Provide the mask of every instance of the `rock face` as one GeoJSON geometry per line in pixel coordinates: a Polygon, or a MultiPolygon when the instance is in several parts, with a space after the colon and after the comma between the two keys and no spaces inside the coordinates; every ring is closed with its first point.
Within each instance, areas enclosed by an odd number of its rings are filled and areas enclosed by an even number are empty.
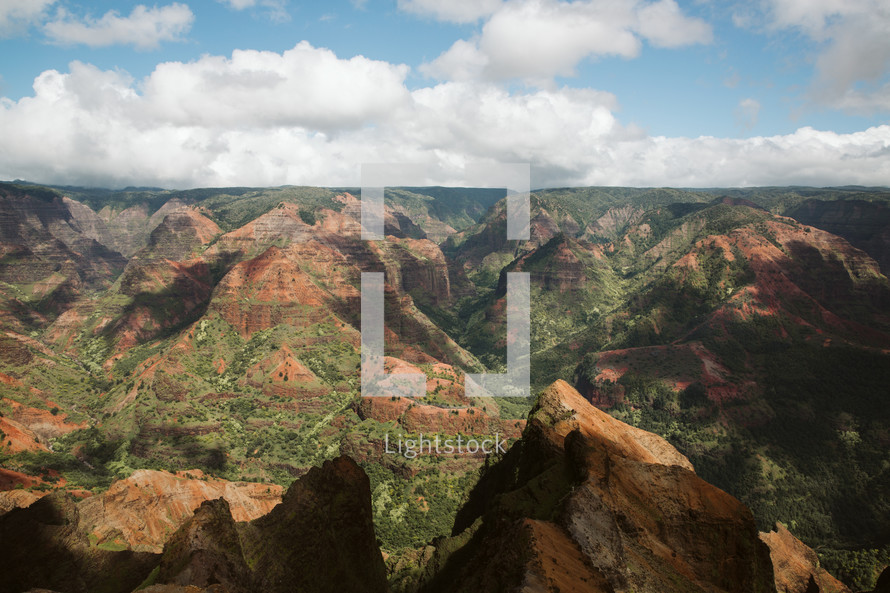
{"type": "Polygon", "coordinates": [[[157,227],[152,231],[146,248],[138,254],[142,257],[154,257],[170,259],[177,261],[185,259],[192,255],[195,249],[208,243],[221,232],[220,228],[211,220],[194,209],[190,208],[182,208],[169,213],[157,227]]]}
{"type": "Polygon", "coordinates": [[[103,220],[88,206],[77,201],[64,196],[62,200],[73,220],[77,225],[85,236],[95,240],[105,246],[119,251],[117,248],[112,234],[103,220]]]}
{"type": "Polygon", "coordinates": [[[204,587],[219,583],[228,593],[324,592],[384,593],[387,589],[385,565],[377,545],[372,520],[370,483],[364,472],[349,457],[340,457],[313,469],[291,486],[280,505],[267,515],[248,523],[235,523],[224,500],[209,501],[202,504],[193,517],[174,534],[165,547],[157,582],[175,585],[204,587]]]}
{"type": "Polygon", "coordinates": [[[791,534],[783,524],[778,523],[773,531],[760,534],[760,539],[769,546],[771,559],[774,567],[776,589],[778,593],[850,593],[850,589],[819,566],[818,557],[815,552],[791,534]]]}
{"type": "Polygon", "coordinates": [[[157,581],[174,585],[206,587],[218,583],[230,592],[251,590],[253,579],[249,568],[245,563],[237,529],[228,504],[224,498],[203,502],[193,515],[170,539],[165,548],[165,552],[159,567],[157,581]]]}
{"type": "Polygon", "coordinates": [[[59,491],[43,497],[26,508],[13,509],[0,518],[0,593],[20,593],[36,587],[67,593],[92,593],[97,591],[127,593],[136,588],[148,575],[159,559],[156,555],[129,551],[113,552],[90,546],[88,536],[78,529],[79,513],[74,501],[65,493],[59,491]]]}
{"type": "MultiPolygon", "coordinates": [[[[564,234],[559,234],[539,249],[519,259],[516,266],[516,271],[529,271],[533,285],[541,286],[546,290],[552,290],[562,293],[587,289],[589,280],[585,274],[585,267],[573,250],[590,251],[592,246],[586,244],[582,246],[579,241],[567,238],[564,234]]],[[[499,291],[506,290],[505,278],[501,278],[503,286],[499,286],[499,291]]]]}
{"type": "Polygon", "coordinates": [[[890,209],[884,203],[861,200],[845,200],[829,201],[810,199],[786,214],[804,224],[812,225],[846,239],[853,245],[868,253],[880,264],[881,269],[885,274],[890,273],[890,209]]]}
{"type": "Polygon", "coordinates": [[[137,204],[121,210],[116,210],[109,206],[102,207],[97,214],[105,223],[111,238],[111,247],[128,257],[133,255],[147,244],[151,233],[164,219],[168,214],[186,206],[181,200],[174,198],[166,202],[158,209],[152,213],[146,204],[137,204]]]}
{"type": "Polygon", "coordinates": [[[2,303],[4,309],[15,309],[23,305],[21,298],[32,304],[41,313],[57,313],[67,308],[84,288],[106,288],[127,263],[122,255],[97,241],[103,236],[100,220],[90,219],[82,229],[78,222],[79,207],[73,213],[70,207],[75,203],[49,190],[35,188],[26,190],[9,184],[0,184],[0,281],[20,287],[15,302],[2,303]]]}
{"type": "Polygon", "coordinates": [[[0,491],[0,516],[16,508],[26,508],[41,498],[41,496],[33,492],[21,489],[17,490],[12,490],[0,491]]]}
{"type": "Polygon", "coordinates": [[[7,416],[0,417],[0,435],[5,435],[0,441],[0,450],[6,448],[9,452],[47,450],[50,440],[78,429],[86,428],[86,423],[75,424],[67,420],[67,415],[56,410],[55,414],[48,410],[27,406],[7,398],[2,398],[2,403],[11,408],[7,416]]]}
{"type": "Polygon", "coordinates": [[[203,479],[203,474],[198,470],[173,474],[165,471],[139,470],[126,479],[117,481],[104,493],[82,501],[78,505],[82,528],[97,538],[99,543],[116,541],[134,550],[160,553],[168,536],[192,515],[193,511],[206,501],[223,497],[236,521],[250,521],[268,513],[280,502],[283,490],[279,485],[224,481],[217,479],[203,479]]]}
{"type": "Polygon", "coordinates": [[[588,233],[613,240],[619,238],[622,232],[634,224],[640,221],[646,212],[642,209],[629,204],[624,206],[611,208],[586,229],[588,233]]]}
{"type": "Polygon", "coordinates": [[[522,440],[484,475],[455,521],[454,537],[441,543],[428,567],[421,591],[526,591],[629,591],[661,593],[680,591],[774,592],[773,572],[768,549],[759,539],[751,512],[738,500],[698,478],[687,459],[660,437],[625,425],[592,406],[565,382],[558,381],[543,392],[531,414],[522,440]]]}
{"type": "Polygon", "coordinates": [[[385,566],[376,542],[372,517],[370,482],[363,470],[351,459],[345,456],[327,462],[320,468],[315,468],[291,486],[280,505],[267,515],[240,529],[245,557],[258,577],[257,590],[282,593],[297,590],[331,592],[377,593],[387,591],[385,566]]]}
{"type": "MultiPolygon", "coordinates": [[[[377,544],[372,519],[370,481],[362,469],[348,457],[341,457],[313,469],[292,485],[280,503],[262,517],[266,501],[253,509],[224,488],[223,497],[190,504],[207,493],[190,492],[212,483],[144,470],[112,486],[108,494],[77,503],[59,490],[23,508],[13,509],[0,517],[0,593],[20,593],[35,587],[68,593],[129,592],[142,584],[153,585],[146,591],[236,593],[270,593],[300,591],[304,593],[386,593],[386,570],[377,544]],[[153,535],[178,527],[167,540],[162,555],[129,551],[114,552],[103,549],[88,533],[87,527],[99,519],[103,529],[126,533],[139,540],[147,529],[153,535]],[[160,515],[164,512],[176,516],[186,509],[195,513],[183,521],[166,520],[160,515]],[[143,530],[136,526],[140,518],[145,524],[143,530]]],[[[225,484],[237,488],[266,487],[258,484],[225,484]]]]}

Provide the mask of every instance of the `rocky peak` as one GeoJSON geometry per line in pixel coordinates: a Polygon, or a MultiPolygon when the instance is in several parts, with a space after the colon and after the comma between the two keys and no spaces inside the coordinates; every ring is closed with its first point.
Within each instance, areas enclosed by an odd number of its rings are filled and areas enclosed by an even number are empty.
{"type": "Polygon", "coordinates": [[[290,242],[305,242],[317,237],[317,232],[301,218],[298,205],[283,202],[276,207],[243,226],[222,236],[219,244],[221,249],[237,249],[244,252],[257,253],[272,244],[283,241],[290,242]]]}
{"type": "Polygon", "coordinates": [[[162,222],[152,231],[146,248],[139,254],[143,257],[154,257],[181,260],[186,259],[194,253],[195,249],[208,243],[222,231],[217,224],[193,208],[181,208],[171,212],[165,216],[162,222]]]}
{"type": "Polygon", "coordinates": [[[571,432],[576,430],[591,442],[608,450],[610,454],[645,463],[680,467],[690,471],[695,471],[688,459],[662,437],[621,422],[588,402],[581,394],[565,381],[558,380],[540,394],[536,405],[529,414],[529,422],[542,426],[542,433],[558,447],[571,432]]]}
{"type": "Polygon", "coordinates": [[[128,551],[114,552],[91,546],[86,534],[79,529],[79,510],[73,499],[65,492],[57,491],[44,497],[25,508],[13,509],[0,518],[0,593],[19,593],[30,589],[41,588],[68,593],[85,593],[104,590],[109,593],[129,593],[143,581],[157,561],[157,555],[128,551]]]}
{"type": "Polygon", "coordinates": [[[225,500],[206,501],[170,539],[165,548],[157,582],[175,585],[205,587],[215,584],[222,584],[228,593],[277,592],[305,591],[315,593],[384,593],[387,589],[385,569],[376,541],[372,520],[370,483],[364,471],[349,457],[339,457],[311,470],[291,486],[281,503],[267,515],[249,523],[234,523],[225,500]]]}
{"type": "Polygon", "coordinates": [[[775,590],[768,548],[759,539],[751,512],[736,499],[699,478],[683,455],[661,438],[617,421],[594,407],[565,382],[557,381],[540,395],[520,442],[486,472],[458,516],[453,539],[440,543],[427,571],[421,591],[587,591],[688,592],[771,592],[775,590]],[[560,568],[565,565],[578,566],[569,574],[560,568]]]}
{"type": "Polygon", "coordinates": [[[206,587],[219,583],[229,592],[250,591],[252,586],[252,575],[244,560],[237,529],[228,504],[224,498],[204,501],[195,511],[194,515],[167,541],[159,568],[157,582],[185,586],[206,587]]]}
{"type": "Polygon", "coordinates": [[[4,255],[0,264],[0,281],[19,286],[25,297],[34,300],[42,311],[61,312],[74,302],[82,289],[106,288],[123,268],[126,262],[122,256],[95,239],[102,235],[101,222],[94,219],[87,220],[82,208],[73,207],[74,202],[64,199],[53,191],[37,188],[21,188],[8,184],[0,184],[0,254],[4,255]],[[85,222],[83,229],[78,220],[85,222]]]}
{"type": "Polygon", "coordinates": [[[198,470],[173,474],[169,472],[152,470],[137,470],[128,479],[115,481],[106,492],[83,501],[78,505],[84,530],[93,535],[99,543],[117,541],[132,549],[155,552],[160,552],[169,533],[177,528],[205,501],[224,497],[236,520],[243,521],[255,519],[267,513],[280,502],[283,489],[277,485],[228,481],[206,477],[198,470]]]}
{"type": "Polygon", "coordinates": [[[816,553],[790,533],[785,525],[777,523],[773,531],[760,534],[760,539],[769,546],[771,557],[775,572],[775,585],[778,593],[850,593],[850,589],[819,566],[819,560],[816,553]]]}
{"type": "Polygon", "coordinates": [[[350,457],[342,456],[312,469],[289,488],[280,505],[267,515],[252,522],[241,531],[245,557],[260,580],[259,590],[271,592],[300,590],[336,593],[349,591],[371,593],[386,591],[386,570],[377,544],[372,517],[370,482],[364,471],[350,457]]]}

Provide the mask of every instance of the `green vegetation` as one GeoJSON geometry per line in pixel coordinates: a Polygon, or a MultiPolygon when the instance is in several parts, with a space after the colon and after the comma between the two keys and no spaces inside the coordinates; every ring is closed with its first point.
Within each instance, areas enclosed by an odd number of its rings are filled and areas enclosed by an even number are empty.
{"type": "Polygon", "coordinates": [[[476,469],[480,463],[470,460],[462,463],[462,467],[442,472],[443,460],[436,457],[419,456],[411,462],[412,477],[405,479],[403,471],[376,463],[365,462],[361,465],[371,479],[372,503],[377,534],[384,550],[395,552],[424,546],[435,538],[450,534],[457,511],[466,500],[466,495],[479,477],[476,469]]]}
{"type": "MultiPolygon", "coordinates": [[[[760,188],[733,190],[562,188],[532,193],[532,242],[507,241],[503,190],[451,188],[389,188],[385,197],[405,236],[433,238],[447,257],[449,299],[425,294],[427,268],[412,269],[405,314],[388,300],[386,318],[397,338],[386,345],[436,379],[430,357],[455,362],[456,371],[505,370],[505,273],[522,270],[531,274],[532,391],[538,391],[556,379],[570,380],[619,419],[665,436],[692,460],[701,476],[744,500],[765,530],[779,520],[818,552],[828,568],[856,587],[871,587],[876,567],[886,562],[890,503],[890,409],[883,394],[889,381],[890,284],[866,259],[837,247],[830,253],[811,240],[822,222],[844,226],[834,213],[864,208],[881,222],[890,192],[857,188],[760,188]],[[815,221],[801,224],[769,214],[806,213],[815,221]]],[[[320,306],[301,294],[275,299],[262,286],[246,285],[240,294],[225,294],[217,287],[237,262],[256,257],[272,245],[286,250],[289,239],[280,237],[222,256],[218,237],[197,251],[203,259],[184,271],[137,259],[120,275],[113,269],[78,293],[60,281],[73,276],[50,261],[24,261],[14,253],[4,254],[0,298],[10,321],[0,339],[0,372],[7,376],[0,413],[13,417],[15,401],[50,414],[71,431],[48,442],[53,450],[12,454],[0,446],[0,465],[37,476],[57,470],[70,486],[99,490],[141,468],[176,470],[198,468],[218,477],[288,484],[309,467],[345,452],[357,458],[370,476],[377,533],[386,551],[407,558],[418,547],[450,531],[457,512],[480,475],[481,460],[421,457],[409,462],[378,453],[383,436],[402,427],[366,417],[360,403],[355,290],[361,270],[428,262],[415,242],[388,242],[380,249],[346,238],[334,242],[346,260],[317,262],[308,257],[295,264],[325,299],[320,306]],[[60,322],[61,303],[75,307],[60,322]]],[[[323,223],[326,210],[343,211],[342,189],[302,187],[197,189],[179,192],[136,187],[118,191],[3,184],[47,203],[63,193],[107,214],[136,206],[150,216],[172,199],[198,207],[227,233],[265,213],[292,203],[305,224],[323,223]]],[[[505,421],[525,418],[533,401],[506,398],[491,402],[505,421]]],[[[879,227],[849,234],[864,249],[878,250],[879,227]]],[[[425,403],[445,408],[461,403],[441,387],[425,403]]],[[[547,484],[536,483],[525,494],[549,501],[547,484]]]]}

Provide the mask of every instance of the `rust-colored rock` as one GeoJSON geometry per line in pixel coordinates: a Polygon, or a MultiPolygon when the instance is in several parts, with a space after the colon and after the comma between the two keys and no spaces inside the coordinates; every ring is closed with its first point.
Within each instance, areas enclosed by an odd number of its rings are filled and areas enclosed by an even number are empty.
{"type": "Polygon", "coordinates": [[[202,502],[222,497],[226,499],[236,520],[247,521],[266,514],[280,502],[283,490],[279,485],[224,481],[219,479],[206,479],[200,469],[174,474],[165,471],[139,470],[126,479],[117,481],[104,493],[81,501],[78,505],[81,516],[82,528],[96,537],[98,542],[117,541],[136,551],[161,552],[165,541],[193,512],[202,502]]]}
{"type": "Polygon", "coordinates": [[[79,429],[86,428],[86,421],[76,424],[69,421],[66,413],[60,412],[53,402],[47,401],[48,405],[52,406],[56,412],[25,405],[4,397],[3,403],[12,408],[8,416],[0,417],[0,429],[7,433],[7,440],[13,439],[15,449],[15,435],[24,440],[30,439],[36,447],[26,442],[19,444],[24,448],[19,450],[46,450],[50,439],[55,438],[79,429]],[[3,427],[5,422],[9,430],[3,427]],[[15,428],[20,432],[16,435],[15,428]]]}
{"type": "Polygon", "coordinates": [[[46,493],[29,491],[21,489],[14,489],[12,490],[0,491],[0,516],[16,508],[26,508],[41,498],[46,493]]]}
{"type": "Polygon", "coordinates": [[[49,449],[45,445],[40,442],[36,434],[27,427],[16,421],[4,417],[0,417],[0,445],[0,449],[10,453],[16,453],[26,451],[46,451],[49,449]]]}
{"type": "Polygon", "coordinates": [[[165,216],[162,222],[152,231],[146,248],[138,253],[136,257],[145,258],[165,258],[177,261],[190,258],[194,254],[196,249],[208,243],[214,238],[221,233],[221,229],[211,220],[193,208],[181,208],[171,212],[165,216]]]}
{"type": "Polygon", "coordinates": [[[693,472],[692,464],[669,443],[659,436],[623,423],[590,404],[570,384],[560,380],[551,385],[540,395],[535,410],[535,419],[537,423],[547,427],[543,434],[556,446],[560,446],[571,431],[578,430],[587,438],[594,439],[614,455],[646,463],[677,466],[693,472]]]}
{"type": "Polygon", "coordinates": [[[80,516],[74,499],[64,492],[57,491],[43,497],[26,508],[16,508],[0,516],[0,593],[18,593],[32,589],[46,589],[68,593],[92,593],[100,590],[109,593],[129,593],[144,581],[158,561],[158,555],[128,551],[112,552],[91,545],[88,536],[80,528],[80,516]]]}
{"type": "Polygon", "coordinates": [[[446,565],[438,555],[429,563],[422,592],[500,591],[505,592],[571,591],[702,592],[772,593],[775,589],[768,548],[759,540],[751,512],[735,498],[697,477],[689,461],[664,439],[622,423],[595,408],[565,382],[557,381],[540,395],[521,440],[485,474],[457,516],[453,540],[440,547],[452,555],[446,565]]]}
{"type": "Polygon", "coordinates": [[[817,554],[797,538],[782,523],[777,523],[773,531],[760,534],[760,539],[768,545],[774,570],[777,593],[812,593],[811,582],[815,584],[819,593],[850,593],[850,589],[831,575],[825,569],[820,567],[817,554]]]}
{"type": "Polygon", "coordinates": [[[376,541],[372,517],[370,483],[364,471],[349,457],[340,457],[312,469],[289,488],[280,505],[267,515],[248,523],[236,523],[229,513],[228,503],[223,499],[204,502],[171,538],[165,547],[157,582],[180,586],[206,587],[221,584],[227,593],[289,593],[296,590],[317,593],[339,593],[343,592],[384,593],[387,589],[385,565],[376,541]]]}

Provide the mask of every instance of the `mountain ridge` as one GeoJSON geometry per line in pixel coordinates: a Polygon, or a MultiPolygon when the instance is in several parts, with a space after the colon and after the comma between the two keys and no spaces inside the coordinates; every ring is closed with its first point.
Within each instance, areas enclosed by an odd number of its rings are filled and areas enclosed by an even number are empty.
{"type": "MultiPolygon", "coordinates": [[[[101,491],[139,469],[201,470],[216,478],[260,480],[285,486],[325,460],[349,451],[371,478],[375,520],[387,553],[402,559],[414,545],[450,531],[463,494],[471,488],[485,462],[481,457],[396,459],[385,453],[384,436],[436,432],[519,438],[531,403],[506,399],[472,402],[463,397],[462,373],[504,370],[506,272],[527,271],[532,279],[532,388],[536,392],[562,377],[622,421],[664,436],[692,460],[702,475],[754,509],[761,531],[783,521],[836,567],[853,566],[845,553],[884,546],[888,515],[877,493],[887,492],[884,447],[890,414],[877,395],[886,381],[888,283],[877,262],[842,238],[785,215],[816,197],[842,204],[883,203],[882,191],[794,189],[688,191],[671,189],[577,188],[533,192],[531,242],[506,242],[503,200],[487,190],[400,188],[387,192],[386,242],[360,241],[360,203],[353,192],[319,188],[244,188],[104,193],[5,187],[8,206],[5,280],[0,285],[0,370],[8,380],[0,407],[10,438],[0,440],[0,463],[28,487],[101,491]],[[369,402],[360,398],[358,291],[361,271],[386,271],[386,367],[426,373],[426,400],[369,402]],[[64,240],[96,250],[97,237],[124,250],[114,266],[69,254],[64,240]],[[16,420],[13,401],[79,428],[40,437],[37,414],[16,420]],[[40,249],[29,248],[23,204],[44,211],[40,249]],[[72,201],[80,197],[99,209],[92,215],[72,201]],[[45,266],[63,258],[59,272],[45,266]]],[[[551,527],[533,521],[516,533],[557,542],[551,527]]],[[[862,571],[841,574],[849,582],[871,583],[862,571]]],[[[879,255],[879,241],[862,245],[879,255]]]]}

